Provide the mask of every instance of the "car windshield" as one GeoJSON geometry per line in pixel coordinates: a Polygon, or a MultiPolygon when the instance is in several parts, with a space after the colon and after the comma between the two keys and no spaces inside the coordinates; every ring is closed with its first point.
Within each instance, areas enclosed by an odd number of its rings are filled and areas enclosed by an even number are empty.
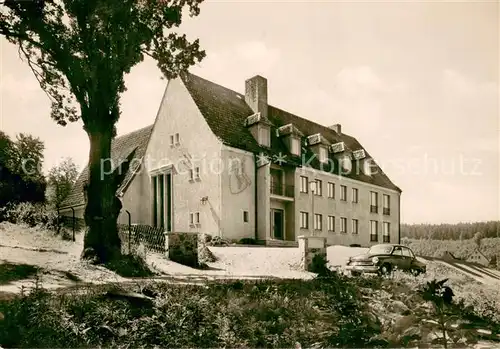
{"type": "Polygon", "coordinates": [[[375,245],[370,248],[368,252],[370,254],[390,254],[392,250],[393,246],[387,245],[375,245]]]}

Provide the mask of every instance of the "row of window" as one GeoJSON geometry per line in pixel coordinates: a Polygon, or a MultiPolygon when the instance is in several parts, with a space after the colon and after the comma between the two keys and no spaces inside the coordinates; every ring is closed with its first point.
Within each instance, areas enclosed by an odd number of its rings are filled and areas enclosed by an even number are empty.
{"type": "MultiPolygon", "coordinates": [[[[302,176],[300,178],[300,193],[308,193],[310,186],[314,195],[319,196],[323,196],[322,180],[317,179],[310,182],[309,181],[308,177],[302,176]]],[[[378,213],[378,193],[372,191],[370,199],[370,210],[374,213],[378,213]]],[[[386,194],[383,194],[383,213],[389,216],[390,212],[390,196],[386,194]]],[[[328,182],[327,187],[327,192],[328,198],[335,199],[336,197],[336,187],[335,183],[328,182]]],[[[340,185],[340,201],[347,201],[347,186],[343,185],[340,185]]],[[[359,203],[359,193],[358,188],[352,188],[351,193],[353,203],[359,203]]]]}
{"type": "MultiPolygon", "coordinates": [[[[378,221],[372,220],[370,223],[370,231],[371,241],[378,241],[378,221]]],[[[309,212],[300,212],[300,228],[305,229],[309,228],[309,212]]],[[[314,230],[323,230],[323,214],[314,214],[314,230]]],[[[328,215],[327,226],[329,232],[335,232],[335,216],[328,215]]],[[[383,222],[383,230],[384,242],[389,239],[390,233],[390,222],[383,222]]],[[[359,230],[359,219],[351,219],[351,234],[358,234],[359,230]]],[[[347,233],[347,217],[340,217],[340,233],[347,233]]]]}

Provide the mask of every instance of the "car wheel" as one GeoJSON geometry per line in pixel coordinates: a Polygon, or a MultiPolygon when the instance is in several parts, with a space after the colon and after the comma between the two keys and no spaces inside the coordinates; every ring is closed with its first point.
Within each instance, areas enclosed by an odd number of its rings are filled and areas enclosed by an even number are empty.
{"type": "Polygon", "coordinates": [[[386,264],[381,265],[379,269],[379,273],[381,276],[385,276],[390,274],[392,270],[392,266],[390,264],[384,263],[386,264]]]}

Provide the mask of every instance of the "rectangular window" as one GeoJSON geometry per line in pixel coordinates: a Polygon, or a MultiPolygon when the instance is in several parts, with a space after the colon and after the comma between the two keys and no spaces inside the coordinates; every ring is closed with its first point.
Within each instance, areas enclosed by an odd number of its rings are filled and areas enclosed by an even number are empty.
{"type": "Polygon", "coordinates": [[[352,202],[354,203],[358,203],[358,189],[356,188],[352,188],[352,202]]]}
{"type": "Polygon", "coordinates": [[[370,241],[373,242],[378,242],[378,222],[374,220],[371,220],[370,223],[370,241]]]}
{"type": "Polygon", "coordinates": [[[163,174],[158,176],[159,186],[159,205],[160,215],[159,213],[160,220],[159,225],[160,227],[164,227],[165,217],[165,190],[164,185],[165,183],[164,176],[163,174]]]}
{"type": "Polygon", "coordinates": [[[153,225],[156,227],[164,227],[165,217],[165,176],[162,174],[152,177],[153,185],[153,225]]]}
{"type": "Polygon", "coordinates": [[[322,215],[320,214],[315,214],[314,229],[317,230],[322,230],[322,215]]]}
{"type": "Polygon", "coordinates": [[[335,217],[333,216],[328,216],[328,231],[333,232],[335,231],[335,217]]]}
{"type": "Polygon", "coordinates": [[[291,153],[295,155],[300,155],[300,140],[296,138],[291,138],[291,153]]]}
{"type": "Polygon", "coordinates": [[[194,170],[192,169],[189,170],[190,181],[194,181],[194,170]]]}
{"type": "Polygon", "coordinates": [[[328,198],[330,198],[334,199],[335,197],[335,184],[330,182],[328,184],[328,198]]]}
{"type": "Polygon", "coordinates": [[[302,176],[300,176],[300,192],[304,193],[308,193],[308,177],[302,176]]]}
{"type": "Polygon", "coordinates": [[[373,213],[378,213],[378,193],[376,192],[370,192],[371,197],[370,200],[370,212],[373,213]]]}
{"type": "Polygon", "coordinates": [[[346,201],[347,199],[347,187],[343,185],[341,185],[340,188],[340,196],[341,194],[340,199],[342,201],[346,201]]]}
{"type": "Polygon", "coordinates": [[[157,227],[158,225],[158,202],[157,189],[158,185],[157,181],[157,177],[152,177],[153,185],[153,226],[157,227]]]}
{"type": "Polygon", "coordinates": [[[300,212],[300,228],[307,229],[308,227],[308,213],[306,212],[300,212]]]}
{"type": "Polygon", "coordinates": [[[200,214],[201,213],[197,212],[195,214],[195,224],[200,224],[200,214]]]}
{"type": "Polygon", "coordinates": [[[244,223],[249,222],[249,215],[248,211],[243,211],[243,221],[246,222],[244,223]]]}
{"type": "Polygon", "coordinates": [[[322,181],[317,179],[315,181],[315,187],[314,194],[318,196],[322,196],[322,181]]]}
{"type": "Polygon", "coordinates": [[[270,146],[270,129],[267,127],[260,127],[259,130],[259,141],[260,145],[262,145],[268,147],[270,146]]]}
{"type": "Polygon", "coordinates": [[[194,178],[195,180],[199,180],[200,178],[200,167],[195,167],[194,172],[194,178]]]}
{"type": "Polygon", "coordinates": [[[385,194],[383,196],[383,214],[386,215],[390,215],[390,196],[385,194]]]}
{"type": "Polygon", "coordinates": [[[172,146],[173,147],[175,143],[174,142],[174,135],[170,135],[170,146],[172,146]]]}
{"type": "Polygon", "coordinates": [[[389,243],[390,241],[390,223],[388,222],[383,222],[383,242],[385,243],[389,243]]]}
{"type": "Polygon", "coordinates": [[[179,133],[176,133],[175,136],[176,145],[180,145],[180,138],[179,133]]]}
{"type": "Polygon", "coordinates": [[[328,160],[328,153],[327,149],[321,146],[319,149],[319,161],[323,163],[327,162],[328,160]]]}
{"type": "Polygon", "coordinates": [[[194,213],[190,213],[190,225],[194,225],[194,213]]]}
{"type": "Polygon", "coordinates": [[[358,234],[358,231],[359,223],[357,219],[352,219],[352,234],[358,234]]]}
{"type": "Polygon", "coordinates": [[[343,217],[341,217],[340,220],[340,232],[345,234],[346,232],[347,234],[347,218],[343,217]]]}

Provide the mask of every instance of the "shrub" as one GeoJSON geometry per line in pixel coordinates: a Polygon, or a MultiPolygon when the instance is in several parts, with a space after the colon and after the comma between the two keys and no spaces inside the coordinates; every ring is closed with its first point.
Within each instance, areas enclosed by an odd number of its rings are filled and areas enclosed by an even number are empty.
{"type": "Polygon", "coordinates": [[[121,255],[113,259],[105,265],[109,269],[115,272],[119,275],[123,277],[144,277],[153,276],[154,274],[150,269],[145,260],[139,256],[132,254],[127,255],[121,255]]]}
{"type": "Polygon", "coordinates": [[[252,238],[241,238],[238,243],[244,245],[256,245],[258,244],[256,239],[252,238]]]}
{"type": "Polygon", "coordinates": [[[231,244],[231,241],[225,238],[218,236],[213,236],[210,242],[206,244],[209,246],[227,246],[231,244]]]}
{"type": "Polygon", "coordinates": [[[57,226],[58,217],[56,212],[47,209],[47,207],[43,204],[34,204],[26,202],[13,205],[11,205],[4,209],[1,214],[4,220],[6,220],[14,224],[25,224],[31,227],[38,226],[42,226],[48,229],[55,229],[57,226]]]}
{"type": "Polygon", "coordinates": [[[310,268],[309,270],[314,273],[318,274],[318,277],[330,277],[334,275],[336,275],[336,273],[328,268],[328,262],[325,256],[321,254],[315,254],[311,262],[310,268]]]}

